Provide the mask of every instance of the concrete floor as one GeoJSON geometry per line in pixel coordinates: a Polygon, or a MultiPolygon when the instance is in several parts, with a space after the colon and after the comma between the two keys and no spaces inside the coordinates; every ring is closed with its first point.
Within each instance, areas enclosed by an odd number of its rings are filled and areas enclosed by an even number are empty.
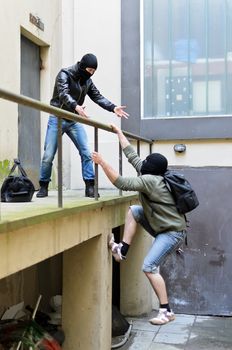
{"type": "Polygon", "coordinates": [[[213,350],[232,349],[232,317],[219,317],[186,315],[180,314],[176,315],[176,320],[162,326],[153,326],[148,321],[150,318],[155,316],[157,312],[153,311],[149,316],[141,318],[127,318],[127,320],[133,324],[131,334],[128,341],[124,346],[119,348],[121,350],[197,350],[213,350]]]}

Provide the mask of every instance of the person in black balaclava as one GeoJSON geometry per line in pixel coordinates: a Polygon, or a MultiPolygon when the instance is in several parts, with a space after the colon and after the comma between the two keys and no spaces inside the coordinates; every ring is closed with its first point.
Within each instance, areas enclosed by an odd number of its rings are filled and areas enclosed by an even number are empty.
{"type": "MultiPolygon", "coordinates": [[[[98,64],[96,56],[90,53],[83,56],[80,62],[68,68],[61,69],[56,78],[53,94],[50,104],[54,106],[70,112],[75,113],[83,117],[88,117],[86,111],[85,107],[83,104],[87,94],[92,101],[108,111],[114,113],[119,117],[127,118],[129,115],[124,110],[127,106],[117,106],[101,95],[91,79],[97,68],[98,64]]],[[[85,193],[85,197],[94,197],[94,173],[90,150],[89,150],[86,132],[82,124],[66,119],[62,119],[62,132],[67,134],[73,142],[79,152],[81,158],[82,172],[82,176],[86,186],[85,193]]],[[[44,153],[41,164],[40,173],[40,188],[36,197],[44,197],[48,196],[48,186],[51,179],[52,166],[54,157],[57,150],[57,129],[58,121],[56,116],[50,116],[49,118],[46,136],[45,140],[44,153]]]]}
{"type": "Polygon", "coordinates": [[[168,296],[165,282],[159,271],[159,267],[166,259],[168,255],[174,252],[184,240],[186,236],[186,223],[184,215],[179,212],[175,204],[173,196],[165,184],[164,175],[167,170],[168,162],[165,156],[159,153],[153,153],[142,160],[140,158],[124,135],[120,128],[111,124],[112,129],[116,132],[123,151],[129,162],[135,169],[139,176],[124,177],[122,176],[108,164],[98,152],[93,152],[92,158],[95,163],[100,165],[111,183],[119,189],[126,191],[138,191],[140,201],[139,205],[131,205],[126,216],[124,227],[123,237],[119,243],[115,243],[113,235],[109,238],[109,247],[115,260],[119,262],[125,261],[129,249],[136,232],[137,225],[140,224],[154,239],[151,246],[144,259],[142,269],[150,283],[159,300],[160,308],[158,315],[148,321],[154,325],[162,325],[174,320],[175,316],[169,304],[168,296]]]}
{"type": "Polygon", "coordinates": [[[89,69],[86,70],[86,68],[91,68],[92,69],[95,71],[97,69],[97,65],[98,65],[96,56],[91,54],[87,54],[85,55],[84,55],[78,65],[78,62],[77,65],[77,71],[81,78],[81,82],[83,83],[91,77],[93,73],[90,72],[89,69]]]}
{"type": "Polygon", "coordinates": [[[144,161],[143,160],[142,165],[140,171],[142,175],[148,174],[155,175],[162,175],[166,172],[168,163],[166,157],[159,153],[153,153],[149,155],[148,155],[144,161]]]}

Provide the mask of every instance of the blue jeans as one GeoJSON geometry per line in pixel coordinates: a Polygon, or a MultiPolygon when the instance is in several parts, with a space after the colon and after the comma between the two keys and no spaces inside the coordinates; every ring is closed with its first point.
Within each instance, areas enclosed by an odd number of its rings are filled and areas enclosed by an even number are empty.
{"type": "MultiPolygon", "coordinates": [[[[62,134],[66,133],[70,138],[73,142],[79,152],[81,158],[82,172],[82,176],[84,180],[90,180],[94,179],[94,175],[93,164],[90,151],[88,145],[87,135],[85,130],[81,123],[74,122],[65,120],[62,119],[62,134]]],[[[46,135],[44,149],[44,154],[42,160],[40,171],[40,181],[49,182],[51,179],[52,166],[56,151],[57,151],[57,139],[58,119],[54,116],[50,116],[49,118],[46,135]]]]}
{"type": "Polygon", "coordinates": [[[130,207],[134,218],[136,222],[140,223],[143,228],[155,238],[151,247],[149,251],[144,260],[142,269],[144,272],[157,273],[157,270],[160,265],[166,258],[170,254],[174,251],[181,245],[184,240],[186,236],[186,231],[173,231],[163,232],[159,234],[156,234],[150,225],[144,214],[142,206],[134,205],[130,207]]]}

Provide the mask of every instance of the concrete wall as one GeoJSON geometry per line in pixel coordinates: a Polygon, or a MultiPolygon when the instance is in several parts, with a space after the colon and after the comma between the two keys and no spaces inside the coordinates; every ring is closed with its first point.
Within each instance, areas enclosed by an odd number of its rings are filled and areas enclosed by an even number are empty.
{"type": "MultiPolygon", "coordinates": [[[[111,340],[112,266],[112,257],[107,247],[108,236],[114,227],[123,226],[129,205],[138,203],[136,196],[127,196],[103,202],[93,202],[86,205],[63,209],[18,220],[0,223],[0,254],[1,258],[0,271],[0,314],[8,306],[23,300],[33,305],[38,296],[38,291],[45,290],[45,297],[49,298],[49,293],[60,292],[59,280],[62,284],[63,305],[62,314],[62,326],[66,335],[66,340],[63,347],[65,350],[90,349],[110,350],[111,340]],[[59,253],[63,253],[63,272],[59,260],[59,253]],[[43,273],[43,279],[38,279],[38,272],[43,273]],[[50,278],[54,283],[49,283],[50,278]]],[[[142,314],[151,311],[152,307],[151,289],[146,280],[141,270],[142,256],[151,244],[151,238],[140,228],[127,260],[122,267],[121,286],[121,308],[126,315],[142,314]]]]}

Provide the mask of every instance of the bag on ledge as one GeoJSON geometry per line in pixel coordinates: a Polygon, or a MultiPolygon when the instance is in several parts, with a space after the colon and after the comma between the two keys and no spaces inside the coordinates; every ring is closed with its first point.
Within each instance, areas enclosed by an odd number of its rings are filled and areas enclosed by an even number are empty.
{"type": "Polygon", "coordinates": [[[1,201],[4,202],[27,202],[31,201],[32,198],[35,190],[34,186],[30,179],[28,178],[26,173],[22,166],[21,165],[19,159],[14,159],[14,164],[8,176],[4,181],[1,188],[1,201]],[[18,165],[18,167],[21,174],[22,175],[12,175],[15,170],[18,165]]]}

